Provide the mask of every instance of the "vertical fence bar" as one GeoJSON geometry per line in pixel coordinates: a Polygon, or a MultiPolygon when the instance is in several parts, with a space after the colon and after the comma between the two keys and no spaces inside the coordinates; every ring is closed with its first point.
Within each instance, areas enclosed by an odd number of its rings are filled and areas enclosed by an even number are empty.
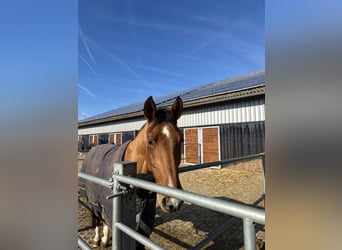
{"type": "Polygon", "coordinates": [[[112,249],[119,250],[123,249],[128,250],[135,250],[136,246],[136,241],[127,235],[122,233],[121,230],[116,227],[116,223],[122,223],[135,230],[136,224],[136,209],[135,190],[130,189],[128,184],[119,183],[114,176],[114,174],[119,174],[127,176],[136,177],[136,162],[125,161],[114,163],[114,170],[113,175],[114,183],[113,190],[114,194],[122,191],[119,187],[124,188],[130,192],[122,196],[113,198],[113,203],[112,238],[112,249]]]}
{"type": "MultiPolygon", "coordinates": [[[[239,218],[237,217],[233,217],[229,219],[229,220],[214,231],[210,233],[207,237],[192,248],[190,249],[193,250],[199,250],[205,246],[208,242],[214,239],[226,231],[232,226],[238,222],[239,220],[239,218]]],[[[262,194],[252,205],[255,206],[257,205],[264,199],[265,195],[266,194],[262,194]]]]}
{"type": "MultiPolygon", "coordinates": [[[[121,231],[117,228],[115,226],[116,223],[121,222],[121,196],[117,196],[119,197],[113,198],[112,223],[112,250],[120,250],[121,248],[121,231]]],[[[119,191],[118,186],[119,188],[119,182],[114,178],[113,177],[114,182],[113,189],[113,194],[117,194],[119,191]]],[[[116,164],[114,164],[114,173],[119,174],[121,174],[120,173],[119,169],[115,169],[117,168],[116,164]]]]}
{"type": "Polygon", "coordinates": [[[262,158],[262,165],[263,177],[264,193],[265,195],[265,180],[266,182],[265,177],[265,155],[263,155],[262,158]]]}
{"type": "Polygon", "coordinates": [[[253,221],[247,218],[244,218],[243,221],[244,242],[244,244],[245,250],[255,250],[256,248],[256,240],[255,227],[253,221]]]}
{"type": "MultiPolygon", "coordinates": [[[[136,225],[135,217],[136,209],[135,190],[132,190],[126,195],[113,198],[112,225],[112,249],[119,250],[123,249],[128,250],[135,250],[136,241],[127,235],[122,233],[120,229],[115,226],[118,225],[127,225],[134,230],[136,225]]],[[[114,164],[113,178],[113,182],[112,182],[82,173],[78,173],[78,177],[86,179],[107,187],[112,187],[113,193],[114,194],[121,192],[120,185],[125,187],[127,191],[130,185],[124,183],[120,183],[117,179],[118,178],[124,181],[139,187],[139,186],[143,184],[139,184],[140,180],[137,180],[132,183],[133,178],[129,182],[126,180],[120,177],[120,175],[136,177],[136,162],[125,161],[123,162],[119,162],[114,164]]],[[[256,246],[256,241],[255,228],[253,220],[244,217],[243,222],[243,226],[245,250],[255,250],[256,246]]],[[[262,157],[262,163],[264,179],[264,192],[265,190],[265,154],[262,157]]],[[[79,237],[78,244],[81,248],[84,244],[84,249],[89,249],[83,240],[79,237]]],[[[157,189],[148,186],[157,184],[154,184],[147,182],[143,187],[144,189],[147,184],[146,190],[157,189]]],[[[255,219],[256,222],[263,224],[265,219],[259,221],[259,219],[255,219]]],[[[179,196],[176,191],[170,196],[179,196]]],[[[200,206],[212,209],[211,207],[206,206],[200,205],[200,206]]],[[[235,215],[241,218],[243,216],[235,215]]]]}

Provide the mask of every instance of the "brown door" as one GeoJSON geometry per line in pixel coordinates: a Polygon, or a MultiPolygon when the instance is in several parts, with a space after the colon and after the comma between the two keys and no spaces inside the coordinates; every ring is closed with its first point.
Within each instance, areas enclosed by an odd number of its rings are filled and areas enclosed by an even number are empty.
{"type": "Polygon", "coordinates": [[[108,142],[114,143],[114,134],[112,133],[110,134],[109,135],[108,142]]]}
{"type": "Polygon", "coordinates": [[[96,145],[98,145],[98,135],[94,135],[93,139],[93,143],[96,145]]]}
{"type": "Polygon", "coordinates": [[[184,144],[185,150],[184,148],[185,158],[185,162],[188,163],[199,164],[199,158],[200,154],[199,153],[198,134],[198,129],[196,128],[187,128],[189,129],[184,129],[184,144]]]}
{"type": "Polygon", "coordinates": [[[122,144],[122,135],[123,134],[119,133],[117,134],[116,135],[116,139],[115,144],[122,144]]]}
{"type": "Polygon", "coordinates": [[[202,154],[203,163],[218,161],[220,160],[219,153],[219,140],[218,127],[210,127],[208,128],[202,128],[202,154]]]}

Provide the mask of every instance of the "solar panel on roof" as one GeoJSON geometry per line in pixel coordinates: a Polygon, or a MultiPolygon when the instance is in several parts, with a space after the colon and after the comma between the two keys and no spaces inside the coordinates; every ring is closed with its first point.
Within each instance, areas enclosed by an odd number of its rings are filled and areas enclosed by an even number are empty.
{"type": "MultiPolygon", "coordinates": [[[[172,104],[177,96],[179,96],[185,101],[217,95],[232,92],[238,91],[258,86],[265,85],[265,73],[264,69],[259,71],[253,72],[248,74],[223,80],[193,88],[182,91],[172,94],[161,97],[153,98],[158,106],[167,106],[172,104]]],[[[91,117],[78,121],[80,122],[85,122],[93,120],[116,116],[139,111],[143,109],[144,102],[138,102],[140,103],[135,103],[113,110],[91,117]]]]}
{"type": "Polygon", "coordinates": [[[217,82],[207,85],[206,85],[201,88],[197,88],[197,89],[182,96],[183,100],[193,100],[193,99],[206,97],[220,94],[227,93],[234,91],[246,89],[252,87],[263,85],[265,81],[264,74],[260,75],[256,75],[252,77],[237,80],[233,81],[230,79],[228,79],[217,82]]]}

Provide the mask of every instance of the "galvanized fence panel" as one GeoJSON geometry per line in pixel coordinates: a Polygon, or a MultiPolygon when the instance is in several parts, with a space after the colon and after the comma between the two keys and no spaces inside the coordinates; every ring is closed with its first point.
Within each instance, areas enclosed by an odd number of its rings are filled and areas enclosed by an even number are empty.
{"type": "MultiPolygon", "coordinates": [[[[136,246],[135,240],[130,237],[126,234],[122,234],[121,230],[117,227],[116,223],[124,223],[127,227],[132,229],[136,227],[136,196],[135,189],[130,189],[128,185],[124,185],[118,182],[117,178],[114,178],[113,195],[115,195],[120,193],[124,195],[117,196],[113,198],[112,223],[112,249],[119,250],[124,249],[131,250],[135,250],[136,246]]],[[[124,161],[126,162],[122,162],[114,163],[114,169],[113,178],[114,174],[123,175],[127,175],[132,176],[133,179],[136,175],[136,162],[124,161]]]]}
{"type": "MultiPolygon", "coordinates": [[[[112,189],[114,196],[122,191],[119,185],[130,185],[180,199],[205,208],[231,215],[235,217],[220,227],[208,237],[214,238],[226,231],[230,224],[235,223],[236,217],[243,219],[244,243],[245,249],[250,250],[255,249],[255,227],[254,222],[265,225],[265,210],[263,209],[210,197],[186,191],[160,185],[147,181],[124,175],[136,176],[134,175],[136,164],[131,162],[114,163],[113,181],[104,180],[99,178],[82,173],[78,173],[78,177],[92,181],[112,189]]],[[[135,240],[152,249],[164,249],[149,239],[141,235],[132,229],[134,222],[127,220],[127,217],[136,218],[130,214],[123,214],[122,198],[125,196],[116,196],[113,201],[112,249],[135,249],[135,240]],[[124,222],[129,223],[128,227],[124,222]],[[129,236],[130,241],[126,236],[129,236]],[[122,231],[125,236],[120,232],[122,231]],[[124,247],[122,244],[126,244],[124,247]]],[[[179,172],[185,172],[231,162],[253,158],[262,157],[263,169],[263,174],[265,173],[264,158],[264,153],[216,162],[195,165],[187,167],[180,168],[179,172]]],[[[131,213],[135,208],[135,198],[130,197],[128,200],[126,195],[126,200],[125,206],[130,207],[131,213]]],[[[83,249],[91,249],[79,236],[78,245],[83,249]]],[[[205,239],[192,249],[198,249],[205,244],[205,239]]]]}
{"type": "Polygon", "coordinates": [[[253,207],[230,201],[223,200],[207,196],[194,193],[187,191],[160,185],[158,184],[123,175],[114,174],[114,178],[120,182],[128,184],[141,188],[172,197],[212,210],[230,215],[244,219],[247,218],[252,220],[260,224],[265,224],[265,213],[263,209],[253,207]]]}

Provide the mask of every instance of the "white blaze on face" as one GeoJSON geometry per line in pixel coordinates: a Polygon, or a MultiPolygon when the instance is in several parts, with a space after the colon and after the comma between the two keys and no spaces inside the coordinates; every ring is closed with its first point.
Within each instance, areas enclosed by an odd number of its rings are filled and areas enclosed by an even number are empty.
{"type": "Polygon", "coordinates": [[[162,130],[162,132],[168,139],[170,136],[170,132],[168,127],[166,126],[164,126],[162,130]]]}

